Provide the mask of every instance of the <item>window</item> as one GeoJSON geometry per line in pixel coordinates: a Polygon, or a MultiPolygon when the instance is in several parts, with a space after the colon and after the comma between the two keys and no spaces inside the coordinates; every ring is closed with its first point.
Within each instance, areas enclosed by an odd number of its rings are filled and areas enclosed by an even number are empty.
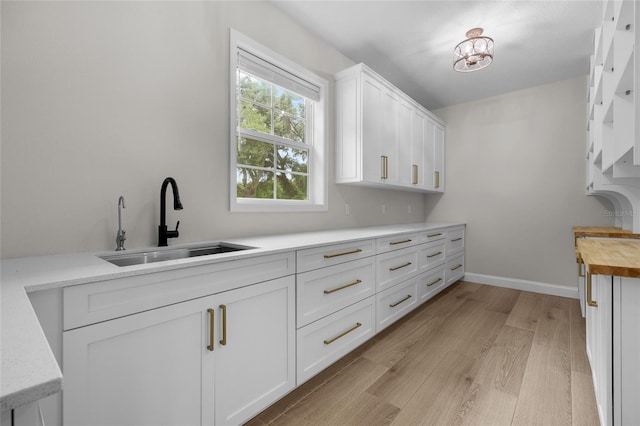
{"type": "Polygon", "coordinates": [[[231,98],[231,165],[230,206],[233,211],[309,211],[327,210],[326,136],[326,105],[327,81],[282,57],[237,32],[231,30],[231,98]]]}

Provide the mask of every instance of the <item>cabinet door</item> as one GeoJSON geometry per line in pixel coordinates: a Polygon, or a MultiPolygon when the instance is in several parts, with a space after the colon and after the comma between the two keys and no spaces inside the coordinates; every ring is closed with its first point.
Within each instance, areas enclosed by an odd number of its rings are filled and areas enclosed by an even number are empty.
{"type": "Polygon", "coordinates": [[[295,387],[295,278],[290,276],[260,284],[246,287],[220,294],[215,296],[216,323],[215,356],[215,413],[217,425],[239,424],[246,421],[277,400],[295,387]]]}
{"type": "Polygon", "coordinates": [[[167,425],[184,424],[195,425],[214,424],[213,380],[202,380],[206,377],[213,377],[213,353],[208,351],[210,318],[206,309],[212,305],[212,297],[207,297],[63,332],[63,369],[64,373],[63,420],[66,425],[167,425]]]}
{"type": "Polygon", "coordinates": [[[399,106],[399,116],[397,144],[398,162],[398,183],[403,186],[409,187],[413,187],[417,186],[417,172],[414,168],[418,165],[413,161],[412,152],[412,141],[414,108],[413,105],[402,99],[399,106]]]}
{"type": "Polygon", "coordinates": [[[411,149],[412,165],[412,185],[421,189],[426,189],[427,187],[425,179],[426,174],[425,163],[425,151],[427,147],[427,138],[426,115],[419,110],[415,109],[413,113],[412,124],[411,149]]]}
{"type": "Polygon", "coordinates": [[[389,184],[398,184],[399,180],[398,169],[399,165],[398,152],[398,133],[400,113],[400,103],[399,96],[391,90],[385,87],[383,91],[382,102],[381,133],[381,155],[384,159],[383,166],[383,182],[389,184]]]}
{"type": "Polygon", "coordinates": [[[443,126],[437,123],[434,125],[434,188],[436,191],[443,192],[445,184],[445,131],[443,126]]]}
{"type": "Polygon", "coordinates": [[[381,123],[383,119],[382,103],[383,89],[382,85],[375,80],[364,74],[362,82],[362,160],[363,180],[367,182],[383,182],[384,170],[384,162],[382,157],[381,138],[381,123]]]}

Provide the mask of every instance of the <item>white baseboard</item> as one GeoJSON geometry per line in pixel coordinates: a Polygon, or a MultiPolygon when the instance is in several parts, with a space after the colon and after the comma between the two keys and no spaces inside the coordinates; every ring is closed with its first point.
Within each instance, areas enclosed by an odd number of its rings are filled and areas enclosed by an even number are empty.
{"type": "Polygon", "coordinates": [[[553,284],[509,278],[488,275],[465,272],[464,280],[470,282],[514,289],[564,297],[576,299],[580,299],[577,287],[570,287],[553,284]]]}

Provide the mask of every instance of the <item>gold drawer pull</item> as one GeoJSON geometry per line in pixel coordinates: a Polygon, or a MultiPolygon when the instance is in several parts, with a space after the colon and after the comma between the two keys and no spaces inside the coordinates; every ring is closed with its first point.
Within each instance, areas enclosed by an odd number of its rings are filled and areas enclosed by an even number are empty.
{"type": "Polygon", "coordinates": [[[435,188],[439,188],[440,186],[440,173],[439,171],[435,171],[435,188]]]}
{"type": "Polygon", "coordinates": [[[592,300],[592,280],[591,273],[587,272],[586,277],[586,293],[587,305],[593,307],[598,307],[598,303],[596,301],[592,300]]]}
{"type": "Polygon", "coordinates": [[[453,270],[451,271],[456,270],[463,266],[462,264],[458,264],[458,265],[450,269],[453,270]]]}
{"type": "Polygon", "coordinates": [[[324,294],[330,294],[343,289],[362,283],[362,281],[363,280],[357,279],[356,280],[338,287],[332,289],[324,290],[324,294]]]}
{"type": "Polygon", "coordinates": [[[356,249],[352,250],[343,252],[329,254],[325,254],[323,258],[328,259],[340,256],[358,253],[363,251],[361,250],[363,249],[356,249]]]}
{"type": "Polygon", "coordinates": [[[397,302],[390,304],[389,307],[395,307],[404,302],[412,297],[412,295],[407,295],[406,297],[402,299],[397,302]]]}
{"type": "Polygon", "coordinates": [[[583,277],[585,276],[583,272],[582,265],[583,265],[583,261],[581,257],[581,255],[579,255],[578,262],[578,275],[579,277],[583,277]]]}
{"type": "Polygon", "coordinates": [[[438,278],[438,279],[432,282],[427,284],[427,287],[433,286],[433,285],[437,284],[437,283],[442,281],[442,278],[438,278]]]}
{"type": "Polygon", "coordinates": [[[418,184],[418,165],[412,165],[413,178],[412,181],[413,184],[418,184]]]}
{"type": "Polygon", "coordinates": [[[438,236],[440,236],[443,234],[441,233],[436,233],[432,234],[427,234],[427,237],[430,238],[438,236]]]}
{"type": "Polygon", "coordinates": [[[388,179],[388,157],[386,156],[381,156],[382,163],[381,178],[384,179],[388,179]]]}
{"type": "Polygon", "coordinates": [[[391,267],[390,266],[389,271],[395,271],[399,269],[403,268],[407,266],[412,265],[412,263],[410,262],[408,262],[404,264],[396,267],[391,267]]]}
{"type": "Polygon", "coordinates": [[[226,345],[227,332],[226,319],[226,305],[221,304],[219,306],[222,312],[222,339],[220,340],[220,344],[222,345],[226,345]]]}
{"type": "Polygon", "coordinates": [[[327,340],[324,340],[324,345],[328,345],[339,339],[344,336],[362,326],[362,324],[358,322],[354,326],[338,335],[337,336],[327,340]]]}
{"type": "Polygon", "coordinates": [[[209,340],[210,342],[207,348],[210,352],[214,350],[214,313],[215,313],[214,309],[209,308],[207,311],[209,313],[210,317],[210,328],[209,333],[210,331],[209,340]]]}
{"type": "Polygon", "coordinates": [[[443,253],[440,251],[439,251],[435,253],[430,255],[427,255],[427,258],[429,258],[437,256],[443,253]]]}
{"type": "Polygon", "coordinates": [[[394,245],[408,243],[413,241],[410,239],[406,239],[406,240],[391,242],[390,241],[389,245],[394,245]]]}
{"type": "Polygon", "coordinates": [[[462,240],[462,238],[460,237],[458,238],[453,239],[450,241],[454,242],[462,240]]]}

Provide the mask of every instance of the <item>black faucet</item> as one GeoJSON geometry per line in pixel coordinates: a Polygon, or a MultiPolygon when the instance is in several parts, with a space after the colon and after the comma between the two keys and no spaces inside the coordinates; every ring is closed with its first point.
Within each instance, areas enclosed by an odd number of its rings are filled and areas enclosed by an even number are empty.
{"type": "Polygon", "coordinates": [[[158,239],[158,247],[167,246],[167,238],[177,238],[179,235],[178,229],[180,221],[178,221],[175,230],[171,231],[167,231],[166,218],[166,190],[168,185],[171,184],[173,192],[174,210],[182,210],[183,207],[180,201],[179,193],[176,181],[171,177],[167,177],[163,182],[161,189],[161,197],[160,220],[158,239]]]}

